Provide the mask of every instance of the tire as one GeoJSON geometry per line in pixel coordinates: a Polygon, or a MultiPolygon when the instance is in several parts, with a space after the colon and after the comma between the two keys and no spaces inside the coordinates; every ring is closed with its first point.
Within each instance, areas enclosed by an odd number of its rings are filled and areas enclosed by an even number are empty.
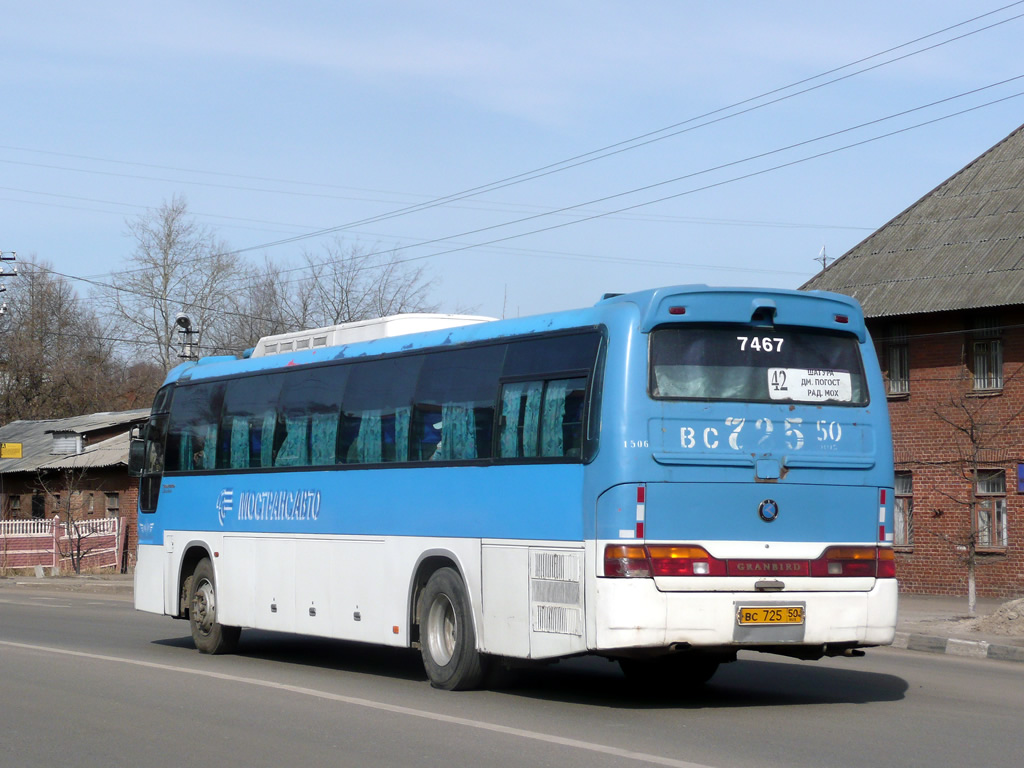
{"type": "Polygon", "coordinates": [[[445,690],[466,690],[479,687],[486,673],[486,659],[477,649],[471,610],[467,592],[461,577],[452,568],[442,568],[432,574],[421,593],[418,606],[420,647],[425,670],[432,687],[445,690]]]}
{"type": "Polygon", "coordinates": [[[714,656],[694,654],[678,654],[650,659],[620,658],[619,663],[622,670],[629,681],[645,688],[673,688],[677,690],[702,686],[714,675],[720,665],[720,660],[714,656]]]}
{"type": "Polygon", "coordinates": [[[217,620],[217,594],[213,568],[209,558],[204,558],[198,563],[192,576],[188,594],[189,617],[192,637],[196,648],[203,654],[220,654],[233,652],[237,647],[241,631],[239,627],[223,626],[217,620]]]}

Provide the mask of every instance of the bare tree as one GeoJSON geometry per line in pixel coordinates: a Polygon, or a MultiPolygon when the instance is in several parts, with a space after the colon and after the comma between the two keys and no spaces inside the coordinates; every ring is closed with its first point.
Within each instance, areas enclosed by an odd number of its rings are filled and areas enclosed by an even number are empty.
{"type": "Polygon", "coordinates": [[[209,229],[199,224],[189,215],[185,198],[175,196],[171,200],[127,223],[128,233],[135,241],[135,249],[124,272],[120,274],[115,285],[100,290],[107,299],[113,322],[137,342],[136,354],[141,352],[166,371],[179,362],[175,320],[180,312],[188,314],[199,335],[195,340],[202,348],[205,334],[217,324],[231,300],[241,275],[238,257],[209,229]]]}
{"type": "Polygon", "coordinates": [[[26,261],[18,278],[9,288],[8,311],[0,319],[0,332],[4,340],[0,348],[0,422],[18,419],[54,418],[107,409],[116,391],[118,379],[110,374],[116,366],[113,345],[105,336],[98,318],[79,298],[68,281],[53,272],[45,262],[26,261]]]}
{"type": "MultiPolygon", "coordinates": [[[[979,493],[979,484],[988,472],[1006,462],[1007,449],[1012,446],[1024,409],[1024,403],[1015,405],[1010,413],[1000,409],[1000,401],[992,398],[970,396],[968,386],[970,372],[964,367],[950,395],[932,409],[933,416],[948,428],[942,447],[947,456],[929,461],[915,461],[914,465],[937,470],[952,482],[932,482],[932,490],[948,501],[957,520],[947,527],[947,532],[935,530],[933,534],[954,548],[966,566],[968,593],[968,614],[975,616],[977,601],[977,568],[986,562],[985,556],[979,554],[979,549],[991,544],[993,536],[994,512],[992,499],[979,493]]],[[[1008,387],[1023,370],[1022,366],[1003,385],[1008,387]]],[[[941,518],[948,510],[936,508],[931,514],[941,518]]]]}
{"type": "Polygon", "coordinates": [[[304,252],[300,276],[289,281],[291,314],[288,319],[298,328],[324,326],[410,312],[432,312],[438,308],[427,299],[434,282],[427,278],[423,267],[411,267],[402,261],[400,251],[376,252],[356,244],[347,245],[339,239],[324,244],[320,253],[304,252]]]}
{"type": "Polygon", "coordinates": [[[428,299],[433,283],[423,267],[411,267],[402,261],[400,251],[376,252],[356,244],[347,244],[336,238],[323,246],[321,252],[303,252],[298,266],[280,266],[269,260],[260,268],[249,272],[242,288],[237,293],[230,313],[211,337],[208,345],[220,351],[238,351],[254,345],[262,336],[295,330],[332,325],[403,313],[437,311],[437,306],[428,299]]]}
{"type": "Polygon", "coordinates": [[[287,291],[287,284],[282,281],[278,267],[268,258],[261,267],[249,269],[240,283],[239,289],[232,295],[226,311],[217,326],[207,331],[205,349],[215,353],[236,354],[254,345],[261,337],[284,332],[293,328],[286,317],[285,307],[292,300],[287,291]]]}
{"type": "MultiPolygon", "coordinates": [[[[97,485],[86,468],[67,467],[38,475],[38,484],[56,511],[57,522],[64,527],[66,537],[57,537],[58,557],[69,561],[76,575],[80,575],[87,559],[103,546],[103,538],[110,538],[110,532],[97,528],[103,521],[92,517],[91,504],[97,491],[102,492],[102,485],[97,485]]],[[[121,559],[119,554],[112,562],[119,563],[121,559]]]]}

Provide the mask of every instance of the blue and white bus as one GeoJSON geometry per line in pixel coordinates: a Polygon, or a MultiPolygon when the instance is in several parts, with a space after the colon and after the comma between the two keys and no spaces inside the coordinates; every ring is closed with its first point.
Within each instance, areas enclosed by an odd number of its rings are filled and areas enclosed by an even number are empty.
{"type": "Polygon", "coordinates": [[[607,297],[589,308],[239,359],[211,358],[177,366],[155,398],[150,421],[133,452],[141,475],[135,608],[189,620],[196,648],[209,654],[233,650],[243,627],[420,648],[428,679],[438,689],[480,686],[489,667],[511,659],[554,659],[590,653],[618,660],[628,676],[680,685],[701,683],[743,649],[815,660],[893,641],[898,596],[892,547],[892,447],[882,375],[857,302],[844,296],[818,292],[681,286],[607,297]]]}

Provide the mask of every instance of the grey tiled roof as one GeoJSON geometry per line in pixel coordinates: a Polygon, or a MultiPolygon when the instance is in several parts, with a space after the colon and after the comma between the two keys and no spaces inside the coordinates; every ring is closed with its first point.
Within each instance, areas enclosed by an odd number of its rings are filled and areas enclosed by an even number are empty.
{"type": "Polygon", "coordinates": [[[0,474],[63,468],[72,469],[108,467],[127,463],[128,443],[128,431],[131,425],[144,422],[148,417],[150,409],[138,409],[130,411],[99,413],[67,418],[29,421],[23,420],[11,422],[0,428],[0,443],[22,443],[22,459],[0,459],[0,474]],[[120,426],[124,427],[123,433],[105,440],[91,443],[87,441],[82,454],[52,454],[53,432],[69,432],[85,436],[96,431],[109,429],[120,426]]]}
{"type": "Polygon", "coordinates": [[[869,318],[918,313],[1024,304],[1024,125],[908,208],[801,287],[849,294],[859,300],[869,318]]]}

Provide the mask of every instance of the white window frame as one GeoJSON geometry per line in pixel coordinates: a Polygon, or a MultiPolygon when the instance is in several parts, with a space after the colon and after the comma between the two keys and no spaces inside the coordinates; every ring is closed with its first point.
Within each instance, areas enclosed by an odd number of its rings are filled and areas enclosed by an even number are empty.
{"type": "Polygon", "coordinates": [[[976,549],[1005,549],[1008,545],[1005,470],[978,470],[975,489],[976,502],[975,513],[976,549]]]}
{"type": "Polygon", "coordinates": [[[894,481],[894,546],[901,547],[913,547],[913,480],[912,473],[908,471],[896,471],[894,481]]]}
{"type": "Polygon", "coordinates": [[[891,395],[905,395],[910,393],[909,349],[907,339],[906,325],[891,325],[888,344],[886,346],[887,393],[891,395]]]}
{"type": "Polygon", "coordinates": [[[974,391],[996,391],[1003,389],[1003,360],[1002,341],[1000,337],[998,320],[994,318],[981,318],[975,324],[971,349],[973,387],[974,391]]]}

